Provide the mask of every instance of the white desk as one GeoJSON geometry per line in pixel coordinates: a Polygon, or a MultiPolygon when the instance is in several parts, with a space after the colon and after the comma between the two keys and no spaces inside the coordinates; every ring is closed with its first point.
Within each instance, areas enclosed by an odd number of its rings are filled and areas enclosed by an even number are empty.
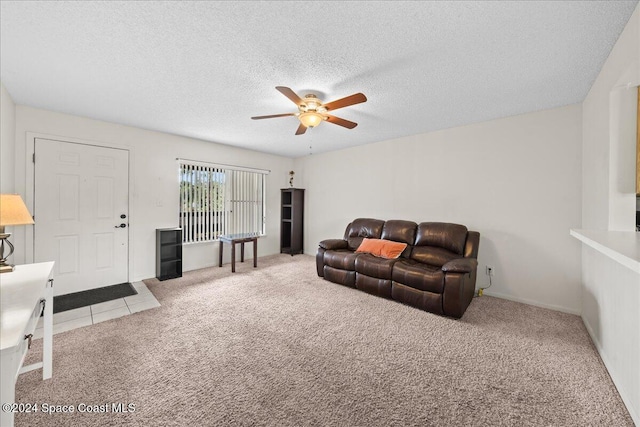
{"type": "MultiPolygon", "coordinates": [[[[0,400],[2,404],[15,402],[15,384],[19,374],[42,367],[44,380],[52,377],[52,348],[53,326],[52,322],[53,308],[53,281],[52,276],[53,262],[40,263],[16,266],[13,272],[0,274],[0,341],[1,373],[0,378],[1,386],[0,400]],[[33,334],[44,305],[43,353],[42,362],[22,367],[27,351],[30,340],[29,335],[33,334]]],[[[0,411],[0,426],[13,426],[15,413],[0,411]]]]}

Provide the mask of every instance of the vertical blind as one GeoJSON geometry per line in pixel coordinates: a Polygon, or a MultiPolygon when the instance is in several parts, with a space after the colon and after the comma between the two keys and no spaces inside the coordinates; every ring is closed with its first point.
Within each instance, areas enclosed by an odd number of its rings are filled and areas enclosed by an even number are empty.
{"type": "Polygon", "coordinates": [[[183,230],[183,243],[207,242],[217,240],[219,235],[242,233],[265,234],[265,187],[267,171],[189,161],[179,159],[180,204],[179,223],[183,230]]]}

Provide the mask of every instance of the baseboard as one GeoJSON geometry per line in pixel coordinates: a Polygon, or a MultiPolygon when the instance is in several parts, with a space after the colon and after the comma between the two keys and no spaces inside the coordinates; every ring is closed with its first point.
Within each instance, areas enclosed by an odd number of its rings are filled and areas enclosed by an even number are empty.
{"type": "Polygon", "coordinates": [[[595,334],[592,328],[584,317],[582,317],[583,322],[599,354],[601,359],[603,362],[612,381],[632,419],[636,426],[640,427],[640,418],[632,406],[631,402],[624,389],[619,386],[620,383],[619,378],[612,366],[608,358],[603,351],[600,343],[597,339],[595,334]]]}
{"type": "Polygon", "coordinates": [[[554,305],[550,304],[546,304],[531,300],[523,298],[516,297],[509,295],[489,291],[485,289],[482,293],[485,295],[517,302],[539,307],[576,315],[581,316],[581,311],[577,309],[572,309],[561,306],[554,305]]]}

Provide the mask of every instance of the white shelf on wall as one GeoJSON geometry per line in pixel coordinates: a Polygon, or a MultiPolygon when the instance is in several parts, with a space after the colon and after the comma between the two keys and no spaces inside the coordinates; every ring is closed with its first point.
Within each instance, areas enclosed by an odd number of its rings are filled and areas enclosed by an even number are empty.
{"type": "Polygon", "coordinates": [[[571,229],[570,234],[585,244],[597,250],[623,265],[640,274],[640,233],[631,231],[613,231],[601,230],[571,229]]]}

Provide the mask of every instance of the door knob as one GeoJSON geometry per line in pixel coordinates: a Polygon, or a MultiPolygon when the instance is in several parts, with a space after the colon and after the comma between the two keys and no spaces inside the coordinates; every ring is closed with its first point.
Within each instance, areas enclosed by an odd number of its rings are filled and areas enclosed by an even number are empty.
{"type": "Polygon", "coordinates": [[[125,219],[126,217],[126,215],[125,214],[121,214],[120,217],[121,219],[125,219]]]}
{"type": "Polygon", "coordinates": [[[114,227],[117,228],[125,228],[128,226],[124,223],[121,223],[118,227],[118,225],[114,227]]]}

